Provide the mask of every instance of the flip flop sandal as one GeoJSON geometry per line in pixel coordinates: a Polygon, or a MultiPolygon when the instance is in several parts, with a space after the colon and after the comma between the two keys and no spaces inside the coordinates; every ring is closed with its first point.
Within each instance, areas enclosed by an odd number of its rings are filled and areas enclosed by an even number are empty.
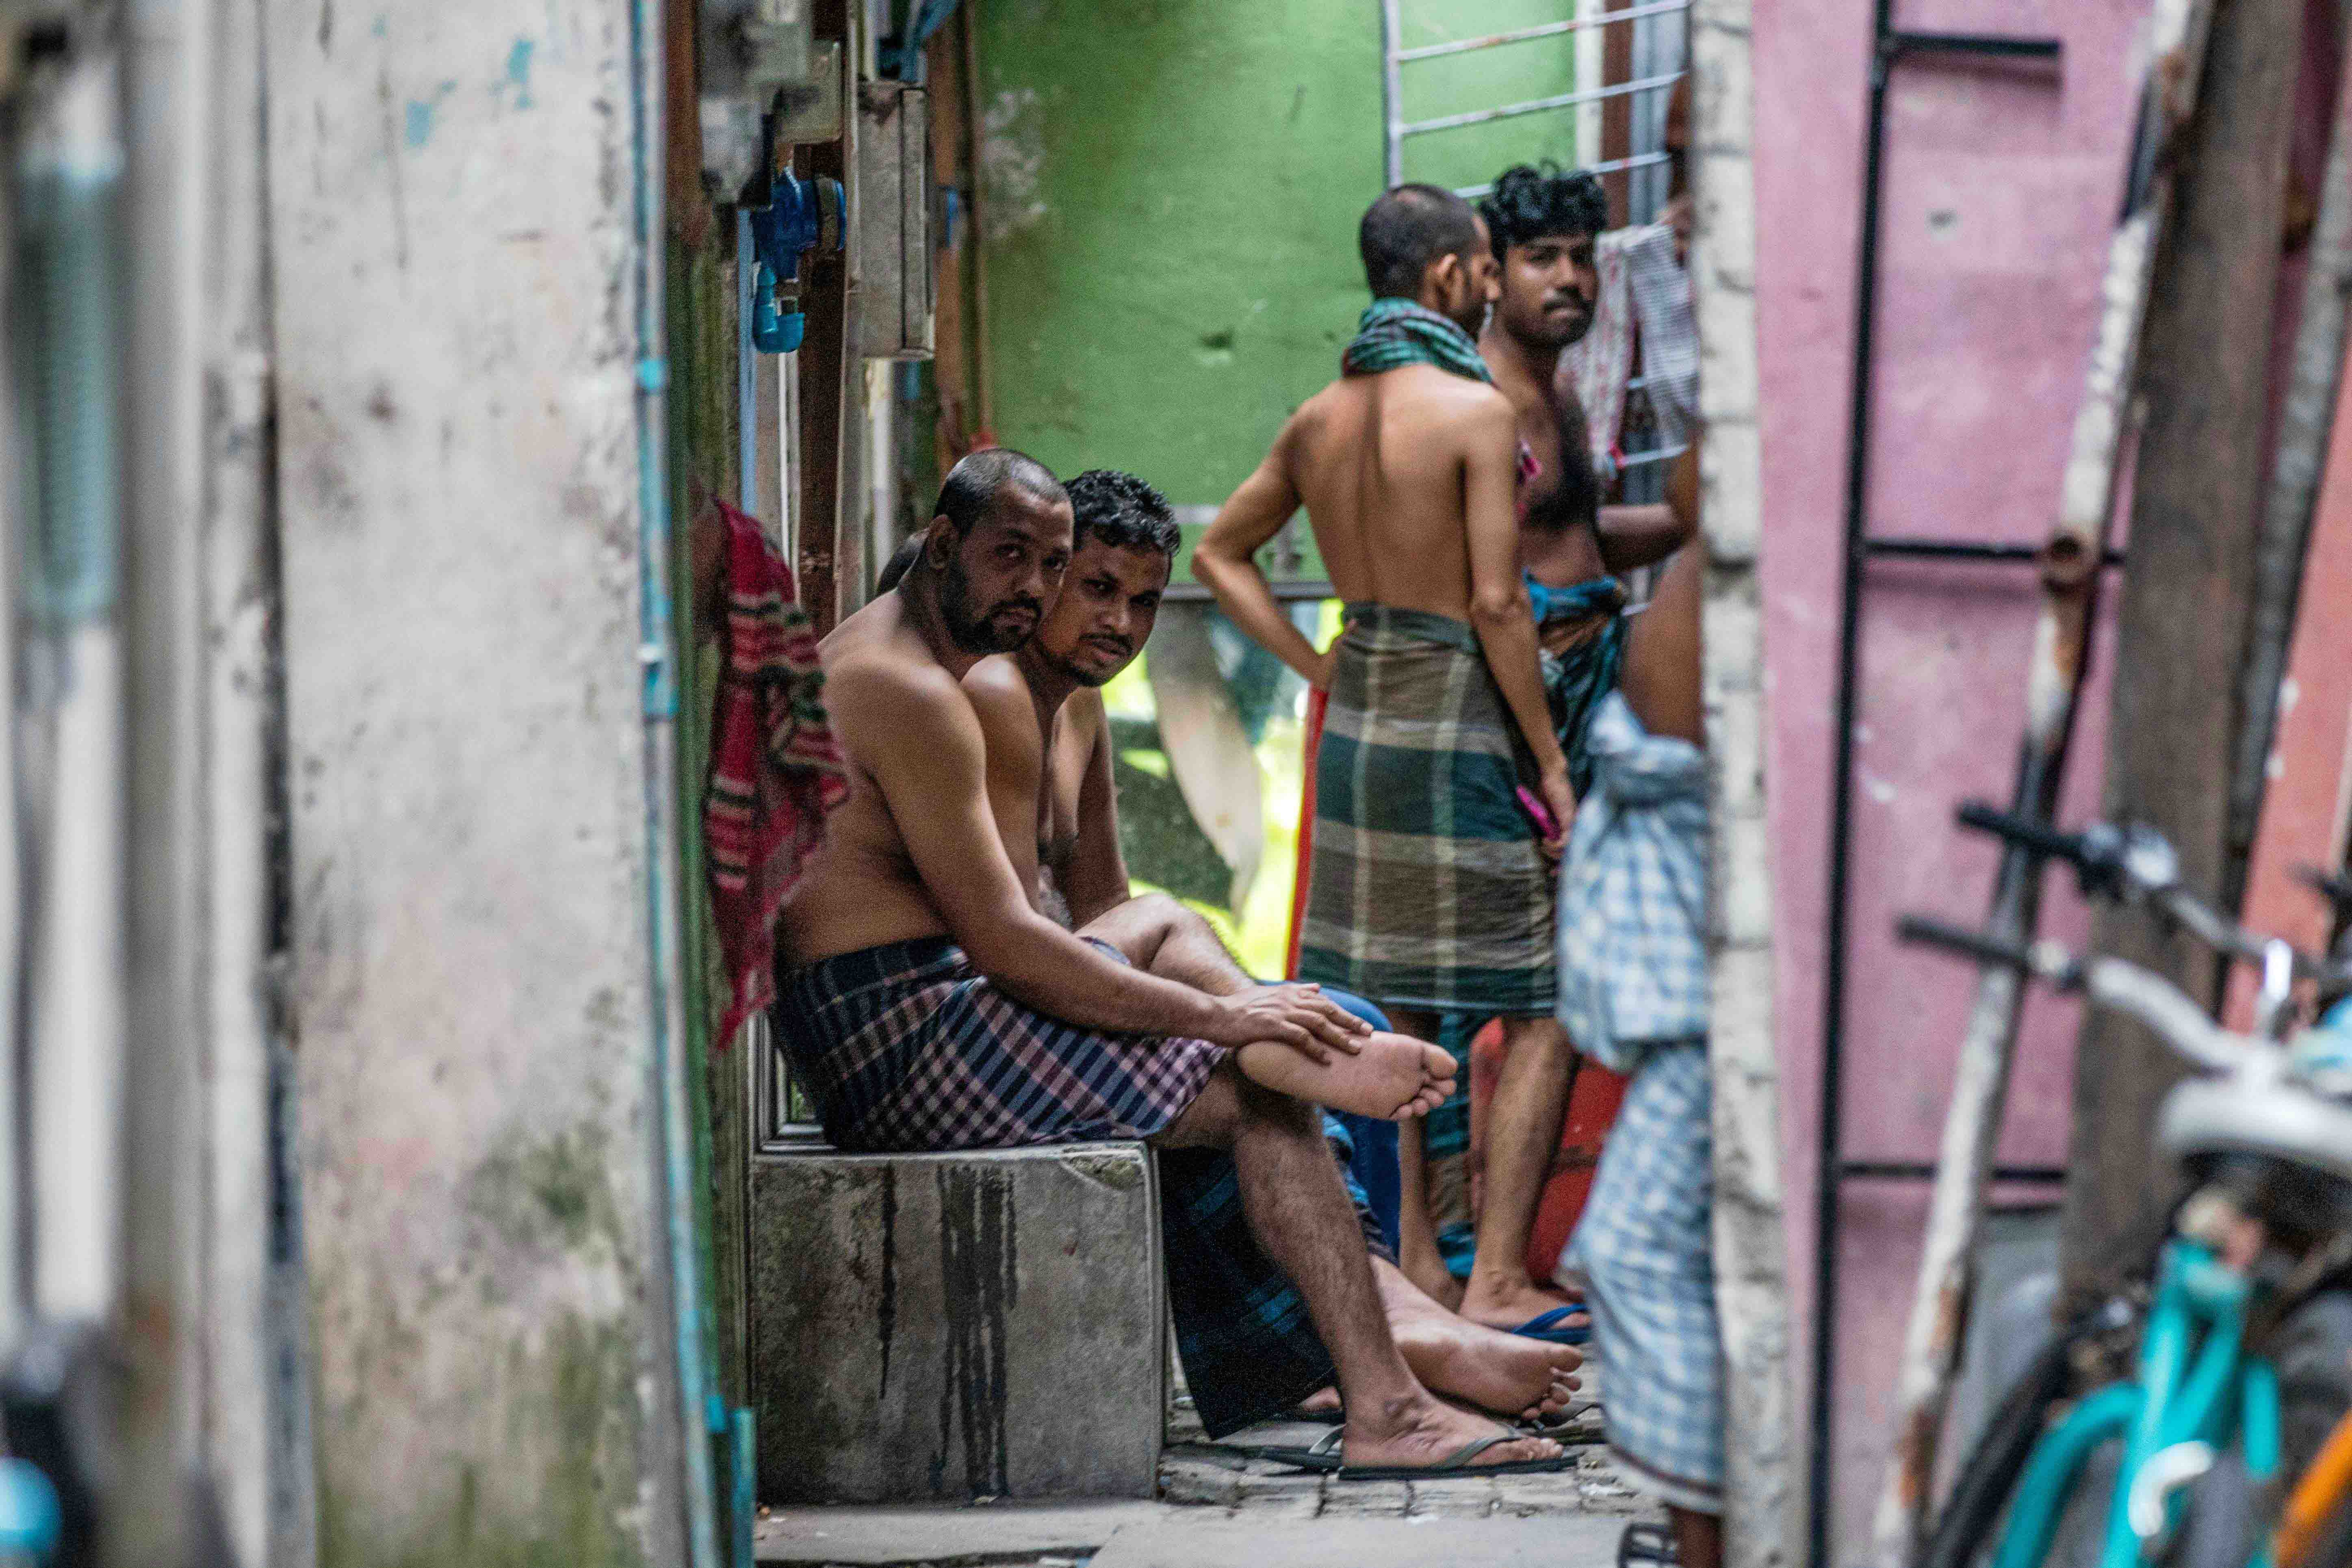
{"type": "Polygon", "coordinates": [[[1338,1426],[1343,1425],[1345,1420],[1344,1407],[1338,1406],[1323,1408],[1311,1407],[1302,1405],[1286,1413],[1282,1419],[1297,1423],[1338,1426]]]}
{"type": "Polygon", "coordinates": [[[1563,1454],[1554,1458],[1481,1465],[1471,1462],[1496,1445],[1524,1439],[1528,1434],[1510,1427],[1466,1444],[1436,1464],[1426,1466],[1373,1467],[1346,1467],[1341,1460],[1342,1429],[1335,1428],[1307,1448],[1269,1447],[1255,1450],[1260,1458],[1328,1476],[1339,1480],[1411,1480],[1458,1475],[1511,1475],[1557,1473],[1576,1468],[1573,1455],[1563,1454]]]}
{"type": "Polygon", "coordinates": [[[1528,1435],[1563,1443],[1591,1443],[1602,1440],[1601,1434],[1586,1425],[1586,1417],[1603,1409],[1599,1400],[1572,1403],[1568,1409],[1547,1421],[1521,1421],[1520,1429],[1528,1435]]]}
{"type": "Polygon", "coordinates": [[[1581,1345],[1589,1341],[1591,1332],[1590,1321],[1575,1326],[1562,1326],[1569,1317],[1587,1311],[1582,1303],[1573,1303],[1550,1310],[1509,1331],[1513,1334],[1551,1343],[1569,1345],[1581,1345]]]}
{"type": "Polygon", "coordinates": [[[1618,1568],[1636,1568],[1644,1564],[1674,1568],[1680,1563],[1674,1538],[1664,1527],[1648,1521],[1629,1523],[1621,1538],[1617,1558],[1618,1568]]]}

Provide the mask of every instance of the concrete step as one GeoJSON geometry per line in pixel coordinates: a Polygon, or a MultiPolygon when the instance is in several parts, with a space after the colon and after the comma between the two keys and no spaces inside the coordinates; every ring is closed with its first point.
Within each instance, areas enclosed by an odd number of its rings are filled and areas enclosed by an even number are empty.
{"type": "Polygon", "coordinates": [[[1153,1496],[1166,1403],[1165,1304],[1154,1167],[1143,1145],[1119,1143],[955,1154],[850,1155],[824,1151],[761,1157],[751,1171],[749,1328],[751,1383],[760,1432],[760,1498],[770,1504],[1153,1496]]]}

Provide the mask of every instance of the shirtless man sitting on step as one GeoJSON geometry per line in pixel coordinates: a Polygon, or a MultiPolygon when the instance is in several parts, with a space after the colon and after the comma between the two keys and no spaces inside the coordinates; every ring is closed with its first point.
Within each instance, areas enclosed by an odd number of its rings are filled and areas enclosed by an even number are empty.
{"type": "Polygon", "coordinates": [[[988,805],[984,734],[959,680],[980,658],[1025,643],[1058,589],[1072,547],[1071,508],[1051,471],[1017,453],[993,448],[963,459],[950,472],[922,553],[899,586],[848,617],[822,642],[828,709],[851,765],[852,791],[784,909],[780,932],[779,1032],[831,1140],[845,1150],[947,1151],[1144,1137],[1162,1149],[1161,1195],[1171,1310],[1181,1335],[1219,1350],[1186,1370],[1204,1426],[1221,1435],[1281,1412],[1335,1379],[1347,1403],[1342,1453],[1350,1469],[1558,1467],[1561,1450],[1436,1398],[1412,1373],[1382,1315],[1356,1219],[1307,1100],[1266,1087],[1234,1057],[1288,1058],[1264,1070],[1310,1093],[1374,1052],[1413,1060],[1423,1087],[1388,1101],[1391,1115],[1442,1099],[1445,1082],[1410,1042],[1381,1040],[1311,987],[1286,985],[1218,997],[1139,969],[1097,931],[1069,932],[1035,912],[988,805]],[[1202,1233],[1194,1215],[1217,1184],[1238,1179],[1247,1233],[1202,1233]]]}

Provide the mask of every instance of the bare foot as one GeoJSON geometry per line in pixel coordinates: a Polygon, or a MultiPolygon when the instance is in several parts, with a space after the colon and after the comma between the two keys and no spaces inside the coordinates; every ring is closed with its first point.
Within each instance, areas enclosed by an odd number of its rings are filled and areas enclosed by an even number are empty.
{"type": "MultiPolygon", "coordinates": [[[[1539,1287],[1522,1271],[1514,1279],[1473,1272],[1458,1313],[1473,1322],[1504,1330],[1512,1330],[1547,1312],[1572,1304],[1558,1293],[1539,1287]]],[[[1559,1327],[1582,1327],[1590,1321],[1581,1311],[1564,1321],[1559,1327]]]]}
{"type": "MultiPolygon", "coordinates": [[[[1466,1446],[1497,1433],[1494,1417],[1464,1410],[1438,1398],[1425,1395],[1377,1416],[1351,1411],[1343,1433],[1343,1463],[1349,1468],[1432,1468],[1442,1464],[1466,1446]]],[[[1563,1451],[1559,1444],[1547,1438],[1523,1437],[1493,1445],[1470,1460],[1467,1468],[1556,1458],[1563,1451]]]]}
{"type": "Polygon", "coordinates": [[[1376,1259],[1373,1271],[1391,1335],[1417,1379],[1429,1390],[1501,1414],[1534,1420],[1557,1415],[1568,1408],[1581,1384],[1573,1374],[1581,1366],[1582,1355],[1575,1349],[1515,1335],[1466,1321],[1427,1296],[1396,1267],[1376,1259]]]}
{"type": "Polygon", "coordinates": [[[1342,1402],[1337,1387],[1327,1387],[1307,1397],[1297,1407],[1300,1413],[1316,1415],[1337,1415],[1342,1414],[1342,1402]]]}
{"type": "Polygon", "coordinates": [[[1557,1415],[1568,1408],[1581,1384],[1574,1374],[1582,1359],[1574,1348],[1509,1334],[1446,1314],[1392,1323],[1392,1335],[1410,1369],[1428,1389],[1496,1413],[1533,1420],[1557,1415]]]}
{"type": "Polygon", "coordinates": [[[1376,1031],[1366,1037],[1355,1054],[1334,1054],[1328,1062],[1318,1064],[1286,1046],[1266,1043],[1246,1046],[1234,1054],[1243,1074],[1263,1086],[1293,1098],[1369,1117],[1400,1121],[1428,1113],[1454,1092],[1455,1068],[1452,1056],[1441,1048],[1402,1035],[1376,1031]]]}

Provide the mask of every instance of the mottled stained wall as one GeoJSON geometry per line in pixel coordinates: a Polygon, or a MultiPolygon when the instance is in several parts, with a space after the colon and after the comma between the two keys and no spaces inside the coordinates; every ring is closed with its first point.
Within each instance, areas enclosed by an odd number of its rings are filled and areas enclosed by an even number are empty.
{"type": "Polygon", "coordinates": [[[653,1195],[637,600],[627,6],[619,0],[522,8],[305,0],[269,8],[271,174],[295,898],[292,988],[315,1333],[322,1557],[328,1564],[614,1564],[679,1561],[675,1453],[664,1453],[671,1335],[653,1195]]]}

